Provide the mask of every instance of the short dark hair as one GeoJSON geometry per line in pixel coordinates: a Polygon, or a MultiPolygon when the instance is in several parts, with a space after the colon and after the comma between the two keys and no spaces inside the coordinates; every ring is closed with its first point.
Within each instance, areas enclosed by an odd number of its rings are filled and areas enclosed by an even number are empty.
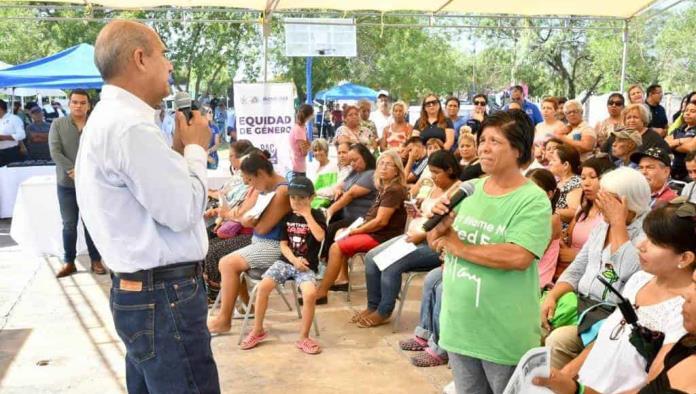
{"type": "Polygon", "coordinates": [[[73,95],[79,95],[87,97],[88,101],[91,101],[91,98],[89,94],[86,90],[82,89],[75,89],[71,91],[68,97],[69,101],[71,99],[73,95]]]}
{"type": "Polygon", "coordinates": [[[620,93],[619,93],[613,92],[615,93],[611,93],[608,97],[607,102],[608,105],[611,101],[611,100],[615,98],[620,99],[621,103],[624,104],[625,104],[625,100],[624,96],[620,93]]]}
{"type": "Polygon", "coordinates": [[[307,104],[302,104],[299,108],[296,115],[297,123],[302,125],[313,115],[314,111],[313,107],[311,105],[307,104]]]}
{"type": "Polygon", "coordinates": [[[431,154],[431,155],[428,159],[428,166],[432,166],[440,169],[447,173],[450,179],[459,179],[461,172],[461,168],[456,158],[452,152],[448,150],[440,150],[431,154]]]}
{"type": "Polygon", "coordinates": [[[425,146],[425,145],[419,136],[412,136],[405,142],[404,146],[407,146],[413,143],[417,143],[425,146]]]}
{"type": "Polygon", "coordinates": [[[7,112],[8,107],[7,106],[7,102],[2,99],[0,99],[0,110],[7,112]]]}
{"type": "Polygon", "coordinates": [[[472,99],[472,102],[476,100],[478,98],[483,98],[487,105],[488,101],[488,97],[484,94],[479,93],[479,94],[474,95],[472,99]]]}
{"type": "Polygon", "coordinates": [[[562,96],[557,97],[557,98],[559,105],[560,106],[567,102],[568,100],[567,98],[563,96],[562,96]]]}
{"type": "Polygon", "coordinates": [[[524,88],[520,85],[515,85],[511,88],[511,92],[514,91],[519,91],[523,93],[524,93],[524,88]]]}
{"type": "Polygon", "coordinates": [[[648,96],[654,93],[655,90],[663,88],[658,84],[652,84],[647,88],[646,93],[648,96]]]}
{"type": "Polygon", "coordinates": [[[552,192],[551,202],[552,212],[555,212],[555,208],[558,201],[560,197],[560,192],[557,186],[557,182],[554,175],[548,170],[544,168],[535,168],[530,170],[526,173],[526,177],[533,181],[534,183],[547,193],[552,192]]]}
{"type": "Polygon", "coordinates": [[[570,164],[571,172],[576,175],[579,175],[581,171],[581,166],[580,155],[577,149],[567,144],[560,144],[556,149],[556,153],[558,156],[561,163],[566,163],[570,164]]]}
{"type": "Polygon", "coordinates": [[[445,101],[445,105],[446,105],[451,101],[455,101],[457,103],[458,107],[460,106],[460,102],[459,98],[452,96],[448,96],[445,101]]]}
{"type": "Polygon", "coordinates": [[[696,159],[696,150],[695,150],[688,152],[685,158],[685,161],[688,162],[692,161],[696,159]]]}
{"type": "Polygon", "coordinates": [[[499,129],[513,148],[519,152],[519,156],[517,160],[518,165],[522,165],[531,161],[532,157],[532,150],[534,134],[534,129],[529,118],[526,113],[520,110],[512,110],[508,111],[499,111],[492,114],[484,120],[481,127],[481,131],[477,136],[477,145],[479,142],[484,130],[489,127],[499,129]]]}
{"type": "MultiPolygon", "coordinates": [[[[681,217],[675,214],[678,205],[670,205],[653,209],[646,217],[643,224],[643,229],[646,235],[652,243],[661,247],[672,249],[675,253],[683,253],[689,251],[696,253],[696,222],[693,217],[681,217]]],[[[684,202],[684,204],[694,204],[689,202],[684,202]]]]}
{"type": "Polygon", "coordinates": [[[266,156],[262,153],[256,152],[250,152],[247,156],[242,162],[240,168],[243,173],[248,174],[253,176],[257,176],[260,171],[262,171],[269,175],[273,174],[274,172],[273,166],[266,156]]]}
{"type": "Polygon", "coordinates": [[[352,144],[350,149],[356,151],[362,158],[366,165],[366,170],[374,170],[376,167],[376,161],[374,156],[366,146],[360,143],[355,143],[357,144],[352,144]]]}

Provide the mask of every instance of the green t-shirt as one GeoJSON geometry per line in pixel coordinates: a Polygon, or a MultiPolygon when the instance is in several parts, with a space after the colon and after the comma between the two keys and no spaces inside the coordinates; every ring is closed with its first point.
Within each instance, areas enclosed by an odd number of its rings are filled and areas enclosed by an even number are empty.
{"type": "Polygon", "coordinates": [[[448,351],[503,365],[516,365],[527,350],[540,345],[540,293],[537,261],[543,254],[551,238],[551,206],[546,193],[530,181],[514,191],[500,196],[492,196],[485,193],[482,187],[488,178],[476,182],[474,193],[459,205],[453,226],[462,242],[475,245],[509,243],[519,245],[538,257],[525,271],[492,269],[447,254],[443,276],[443,295],[440,318],[441,331],[439,345],[448,351]]]}

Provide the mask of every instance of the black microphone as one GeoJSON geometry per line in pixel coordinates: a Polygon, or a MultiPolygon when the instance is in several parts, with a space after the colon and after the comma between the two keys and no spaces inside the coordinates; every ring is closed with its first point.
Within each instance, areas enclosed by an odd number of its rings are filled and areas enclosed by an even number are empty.
{"type": "Polygon", "coordinates": [[[475,187],[472,182],[468,181],[461,184],[458,190],[449,198],[450,202],[447,206],[447,211],[444,215],[435,214],[423,224],[423,230],[426,232],[433,230],[445,216],[449,214],[453,208],[457,206],[461,201],[472,194],[473,194],[475,187]]]}
{"type": "Polygon", "coordinates": [[[199,108],[198,103],[192,99],[188,92],[177,92],[174,97],[174,105],[177,111],[181,111],[185,116],[188,122],[192,117],[192,110],[198,110],[199,108]]]}

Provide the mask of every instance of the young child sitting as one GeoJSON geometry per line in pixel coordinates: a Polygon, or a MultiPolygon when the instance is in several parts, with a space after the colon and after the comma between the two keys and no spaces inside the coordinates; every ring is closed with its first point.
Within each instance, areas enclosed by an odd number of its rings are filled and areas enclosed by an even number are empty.
{"type": "Polygon", "coordinates": [[[255,305],[255,322],[254,327],[240,345],[241,349],[246,350],[256,347],[268,334],[263,327],[263,320],[267,308],[269,295],[278,284],[282,285],[288,280],[294,280],[301,292],[303,301],[300,339],[295,343],[299,349],[308,354],[317,354],[321,352],[319,344],[308,336],[313,320],[317,290],[315,276],[318,271],[318,256],[326,228],[326,219],[320,210],[311,208],[310,204],[314,195],[313,183],[307,177],[299,176],[292,179],[288,186],[288,193],[292,211],[282,220],[286,223],[282,228],[280,247],[282,255],[280,260],[276,261],[264,274],[257,291],[257,297],[255,305]]]}

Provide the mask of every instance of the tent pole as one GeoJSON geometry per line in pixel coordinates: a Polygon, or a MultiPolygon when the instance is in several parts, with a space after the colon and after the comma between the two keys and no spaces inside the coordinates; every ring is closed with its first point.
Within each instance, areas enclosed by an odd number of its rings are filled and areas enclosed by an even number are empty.
{"type": "Polygon", "coordinates": [[[624,20],[623,37],[623,50],[621,70],[620,92],[624,92],[624,89],[626,77],[626,72],[628,49],[629,31],[628,29],[629,19],[624,20]]]}

